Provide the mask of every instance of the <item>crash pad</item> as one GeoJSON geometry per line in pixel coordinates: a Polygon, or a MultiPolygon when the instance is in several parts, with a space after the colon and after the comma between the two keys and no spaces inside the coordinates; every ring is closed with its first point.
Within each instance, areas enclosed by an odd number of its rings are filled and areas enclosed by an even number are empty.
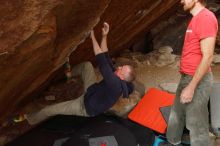
{"type": "Polygon", "coordinates": [[[105,114],[94,117],[87,117],[71,116],[67,116],[61,115],[53,117],[46,121],[40,124],[26,133],[6,145],[7,146],[58,146],[56,145],[63,146],[71,146],[75,144],[82,146],[89,146],[98,142],[102,141],[104,142],[99,144],[110,144],[108,143],[114,144],[116,143],[121,146],[130,146],[137,145],[142,146],[149,145],[149,146],[153,145],[154,140],[155,136],[153,131],[150,129],[140,125],[128,119],[124,119],[113,115],[103,115],[105,114]]]}
{"type": "Polygon", "coordinates": [[[172,105],[175,97],[174,95],[164,91],[154,88],[150,88],[136,106],[129,114],[128,117],[132,120],[155,131],[160,133],[164,134],[166,130],[167,124],[160,110],[161,107],[166,107],[172,105]]]}

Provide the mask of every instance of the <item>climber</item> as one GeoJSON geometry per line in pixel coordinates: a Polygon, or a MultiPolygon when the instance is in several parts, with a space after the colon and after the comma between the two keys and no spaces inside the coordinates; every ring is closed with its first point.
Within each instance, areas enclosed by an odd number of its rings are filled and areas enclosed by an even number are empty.
{"type": "Polygon", "coordinates": [[[109,31],[109,25],[105,22],[102,29],[102,38],[100,46],[97,41],[93,29],[91,32],[90,37],[92,41],[93,46],[93,50],[103,79],[99,82],[96,81],[96,77],[93,66],[90,62],[85,62],[78,65],[72,69],[72,74],[73,76],[77,75],[81,75],[84,83],[84,94],[77,98],[72,100],[48,106],[36,112],[30,113],[23,115],[27,120],[29,124],[33,125],[39,123],[44,120],[48,118],[59,114],[64,115],[74,115],[90,117],[91,116],[96,116],[105,112],[115,104],[120,97],[128,98],[130,93],[133,91],[133,84],[131,83],[135,78],[135,73],[133,67],[129,65],[120,66],[115,69],[108,54],[107,40],[107,36],[109,31]]]}

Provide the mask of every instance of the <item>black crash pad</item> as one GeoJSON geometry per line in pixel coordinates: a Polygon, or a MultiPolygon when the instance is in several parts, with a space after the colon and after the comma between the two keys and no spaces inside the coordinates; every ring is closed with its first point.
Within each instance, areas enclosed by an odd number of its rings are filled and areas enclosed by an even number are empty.
{"type": "Polygon", "coordinates": [[[71,146],[75,145],[80,146],[90,146],[89,141],[96,139],[101,139],[106,138],[115,139],[119,146],[135,146],[139,143],[139,146],[149,146],[153,145],[154,139],[155,137],[153,132],[149,129],[135,123],[129,120],[123,119],[119,117],[107,115],[102,115],[95,117],[90,118],[74,116],[66,116],[60,115],[54,117],[34,128],[28,132],[9,143],[5,146],[54,146],[56,141],[63,140],[62,146],[71,146]]]}

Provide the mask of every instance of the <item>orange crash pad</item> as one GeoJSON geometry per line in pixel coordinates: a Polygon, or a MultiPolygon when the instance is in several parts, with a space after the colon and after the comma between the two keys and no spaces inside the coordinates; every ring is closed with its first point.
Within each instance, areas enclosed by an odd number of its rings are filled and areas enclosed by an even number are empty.
{"type": "Polygon", "coordinates": [[[158,132],[164,134],[166,130],[167,124],[161,112],[160,113],[160,108],[172,105],[175,97],[175,95],[160,90],[155,88],[150,88],[146,93],[144,96],[132,111],[128,114],[129,119],[158,132]]]}

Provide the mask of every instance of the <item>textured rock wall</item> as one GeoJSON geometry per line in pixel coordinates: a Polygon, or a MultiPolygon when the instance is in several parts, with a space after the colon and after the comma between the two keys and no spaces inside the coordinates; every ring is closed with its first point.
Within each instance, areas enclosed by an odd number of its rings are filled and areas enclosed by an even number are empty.
{"type": "Polygon", "coordinates": [[[22,100],[29,95],[43,84],[53,72],[63,65],[66,57],[70,55],[73,50],[87,37],[87,33],[99,22],[99,18],[105,10],[111,0],[101,0],[103,1],[95,0],[92,1],[86,0],[11,0],[9,1],[0,1],[0,78],[0,121],[4,119],[11,111],[15,109],[18,104],[22,100]]]}
{"type": "MultiPolygon", "coordinates": [[[[110,31],[108,39],[108,46],[110,50],[111,54],[117,54],[121,50],[130,48],[136,41],[142,37],[154,26],[164,18],[169,15],[179,7],[175,7],[179,4],[179,1],[165,0],[167,1],[159,0],[154,1],[150,0],[136,0],[135,2],[131,0],[121,0],[120,2],[116,0],[112,0],[101,17],[99,24],[95,28],[97,37],[99,38],[100,30],[104,21],[107,21],[110,25],[110,31]]],[[[91,60],[95,57],[92,52],[91,43],[88,38],[84,43],[79,46],[76,51],[71,54],[71,59],[72,63],[77,63],[83,60],[91,60]],[[83,57],[77,57],[81,55],[83,57]]]]}

